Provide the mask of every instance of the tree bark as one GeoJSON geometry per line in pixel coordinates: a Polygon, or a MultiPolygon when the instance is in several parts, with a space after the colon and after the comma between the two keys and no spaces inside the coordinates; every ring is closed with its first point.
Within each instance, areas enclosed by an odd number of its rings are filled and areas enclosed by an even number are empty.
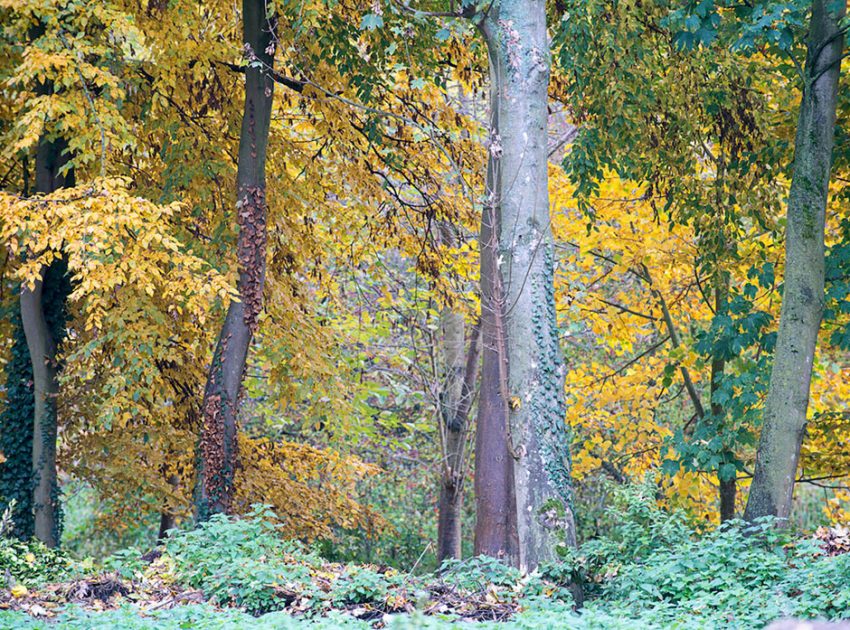
{"type": "MultiPolygon", "coordinates": [[[[177,524],[176,515],[171,507],[167,505],[163,507],[160,516],[160,521],[157,539],[157,544],[163,544],[168,537],[168,532],[176,527],[177,524]]],[[[180,481],[178,474],[173,474],[168,477],[167,481],[174,491],[177,491],[180,481]]]]}
{"type": "MultiPolygon", "coordinates": [[[[41,277],[31,289],[22,283],[20,298],[22,324],[32,365],[34,402],[32,430],[33,434],[32,451],[34,536],[50,547],[58,546],[60,534],[60,514],[56,462],[57,419],[56,412],[56,400],[59,390],[56,350],[64,327],[65,301],[68,293],[65,264],[58,260],[48,268],[42,269],[41,277]]],[[[36,193],[49,194],[62,187],[75,185],[73,171],[60,172],[70,159],[64,139],[49,140],[42,136],[37,147],[35,171],[35,189],[36,193]]],[[[46,93],[53,89],[51,85],[39,86],[39,93],[46,93]]]]}
{"type": "Polygon", "coordinates": [[[441,403],[441,428],[443,436],[443,451],[444,461],[439,500],[437,558],[439,563],[448,558],[461,558],[462,528],[462,515],[464,492],[464,479],[468,430],[468,417],[478,373],[480,354],[480,324],[476,323],[470,331],[468,343],[465,337],[465,322],[462,314],[447,309],[442,316],[443,345],[446,371],[441,403]]]}
{"type": "MultiPolygon", "coordinates": [[[[557,327],[553,284],[554,252],[549,213],[547,149],[549,54],[544,0],[522,0],[500,2],[496,1],[479,25],[488,47],[491,82],[490,162],[493,177],[487,205],[492,208],[492,226],[499,247],[486,262],[495,268],[486,269],[482,253],[482,288],[486,270],[496,278],[496,295],[487,300],[497,322],[502,319],[504,338],[495,337],[497,355],[504,344],[498,393],[507,412],[506,446],[512,459],[518,567],[532,571],[540,562],[556,559],[557,544],[576,545],[576,536],[572,508],[569,447],[563,387],[564,368],[557,327]]],[[[485,334],[485,358],[489,338],[485,334]]]]}
{"type": "Polygon", "coordinates": [[[48,546],[55,547],[58,543],[57,518],[57,496],[56,445],[57,432],[55,400],[59,391],[56,361],[56,344],[49,330],[42,308],[43,282],[39,280],[32,289],[22,287],[20,300],[24,329],[33,368],[34,408],[33,437],[33,463],[34,483],[33,500],[35,536],[48,546]]]}
{"type": "MultiPolygon", "coordinates": [[[[710,408],[712,417],[718,432],[722,431],[724,422],[725,411],[722,405],[717,402],[716,393],[719,388],[724,377],[726,363],[724,359],[715,356],[712,360],[710,368],[710,408]]],[[[736,473],[731,478],[723,479],[719,466],[718,471],[720,519],[721,523],[735,518],[737,488],[736,473]]],[[[718,271],[714,283],[714,305],[715,313],[720,313],[725,309],[728,297],[728,277],[718,271]]],[[[727,449],[724,453],[723,463],[735,461],[734,453],[727,449]]]]}
{"type": "MultiPolygon", "coordinates": [[[[482,361],[476,434],[474,487],[476,500],[476,520],[474,536],[474,554],[503,558],[515,566],[519,561],[519,556],[516,523],[513,462],[508,443],[507,360],[504,333],[504,300],[502,294],[502,281],[498,266],[499,246],[499,213],[496,205],[498,181],[497,162],[491,151],[488,161],[486,198],[482,216],[479,239],[482,345],[482,361]]],[[[495,103],[498,80],[491,60],[490,69],[490,101],[495,103]]],[[[491,106],[491,128],[497,128],[498,110],[491,106]]]]}
{"type": "Polygon", "coordinates": [[[262,305],[265,271],[267,206],[266,201],[265,166],[273,97],[274,21],[267,19],[264,0],[243,0],[243,34],[248,64],[246,71],[245,100],[238,157],[236,210],[239,228],[238,245],[239,278],[238,283],[239,302],[230,303],[216,347],[204,394],[198,485],[196,492],[196,517],[202,520],[214,513],[227,513],[230,508],[234,490],[233,483],[237,452],[237,421],[241,390],[247,355],[257,324],[262,305]]]}
{"type": "Polygon", "coordinates": [[[775,355],[764,412],[764,419],[756,459],[754,476],[744,517],[750,521],[764,516],[789,517],[795,478],[806,421],[813,361],[824,305],[824,227],[834,139],[839,75],[844,38],[839,33],[838,20],[847,8],[845,3],[838,16],[830,10],[828,0],[813,0],[812,5],[805,68],[805,81],[797,128],[791,186],[787,209],[785,282],[775,355]]]}

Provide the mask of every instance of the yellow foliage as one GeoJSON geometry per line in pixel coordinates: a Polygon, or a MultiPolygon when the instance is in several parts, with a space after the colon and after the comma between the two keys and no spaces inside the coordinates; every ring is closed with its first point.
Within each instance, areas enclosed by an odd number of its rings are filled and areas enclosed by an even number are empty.
{"type": "Polygon", "coordinates": [[[62,393],[59,401],[63,435],[61,454],[64,468],[96,486],[117,507],[111,516],[120,521],[125,510],[186,508],[192,481],[192,456],[197,428],[197,408],[211,336],[208,315],[216,303],[225,303],[235,294],[229,281],[175,237],[181,204],[159,205],[132,193],[126,179],[107,179],[26,199],[0,193],[0,239],[21,262],[14,275],[26,283],[37,282],[45,266],[59,257],[66,261],[73,288],[68,301],[73,318],[70,334],[62,350],[62,393]],[[174,473],[183,478],[177,489],[166,481],[174,473]]]}
{"type": "MultiPolygon", "coordinates": [[[[685,367],[706,407],[710,366],[694,352],[692,332],[709,327],[713,314],[711,302],[703,294],[697,261],[699,241],[693,224],[672,224],[660,216],[639,187],[611,176],[605,180],[592,204],[595,216],[591,227],[574,210],[571,188],[560,168],[550,168],[553,228],[564,249],[556,277],[556,296],[559,312],[575,346],[585,349],[570,366],[566,376],[567,420],[574,432],[574,475],[578,482],[601,471],[603,464],[612,465],[628,478],[639,479],[676,453],[661,452],[673,432],[692,423],[695,408],[684,388],[680,370],[685,367]],[[675,348],[661,308],[661,298],[665,301],[682,344],[675,348]],[[669,390],[662,385],[662,374],[667,366],[673,366],[675,377],[669,390]],[[575,334],[570,322],[580,322],[575,334]]],[[[843,409],[850,392],[850,374],[839,353],[829,347],[829,331],[823,331],[815,364],[808,429],[803,447],[800,474],[805,478],[841,477],[850,467],[850,420],[843,409]]],[[[711,472],[678,472],[664,486],[666,501],[707,519],[717,518],[717,476],[711,472]]],[[[764,260],[773,262],[781,278],[784,255],[782,243],[755,227],[736,235],[739,255],[725,263],[733,288],[746,282],[749,268],[764,260]]],[[[830,519],[845,518],[850,492],[830,489],[824,508],[830,519]]],[[[781,301],[777,288],[760,291],[755,304],[777,319],[781,301]]],[[[752,471],[754,448],[741,448],[735,455],[752,471]]],[[[749,478],[739,473],[739,509],[743,508],[749,478]]],[[[847,211],[834,206],[830,224],[834,230],[847,211]]]]}
{"type": "Polygon", "coordinates": [[[269,504],[280,519],[289,535],[307,540],[333,538],[333,528],[361,530],[366,536],[374,536],[384,525],[383,520],[368,507],[360,504],[354,499],[357,482],[367,476],[376,474],[379,470],[351,455],[346,456],[330,449],[321,449],[304,444],[239,435],[239,462],[236,478],[235,509],[239,512],[248,511],[253,503],[269,504]]]}

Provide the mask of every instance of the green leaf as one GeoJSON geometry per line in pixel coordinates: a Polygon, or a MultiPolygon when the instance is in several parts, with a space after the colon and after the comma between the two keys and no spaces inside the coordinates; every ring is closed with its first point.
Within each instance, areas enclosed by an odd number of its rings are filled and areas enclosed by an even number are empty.
{"type": "Polygon", "coordinates": [[[374,30],[382,27],[384,23],[382,16],[373,13],[369,13],[364,15],[361,21],[360,30],[374,30]]]}

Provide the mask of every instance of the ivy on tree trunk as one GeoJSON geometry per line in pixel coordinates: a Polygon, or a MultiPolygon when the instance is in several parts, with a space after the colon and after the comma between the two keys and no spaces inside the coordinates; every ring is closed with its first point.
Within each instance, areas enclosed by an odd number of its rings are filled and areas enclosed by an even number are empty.
{"type": "MultiPolygon", "coordinates": [[[[576,545],[572,504],[571,468],[563,386],[565,370],[559,340],[554,299],[554,251],[548,200],[548,89],[550,62],[545,3],[541,0],[496,1],[478,23],[488,47],[491,85],[488,185],[482,229],[482,311],[485,316],[483,388],[492,398],[484,427],[479,421],[479,448],[486,448],[485,439],[496,442],[494,453],[478,450],[477,455],[484,458],[504,457],[505,447],[510,456],[488,468],[487,473],[497,480],[512,479],[508,489],[490,493],[515,502],[514,509],[499,511],[489,496],[478,517],[512,518],[494,537],[489,536],[486,523],[478,523],[477,552],[492,553],[491,540],[523,570],[533,570],[539,563],[556,559],[557,545],[576,545]],[[498,386],[494,389],[492,379],[498,377],[498,386]]],[[[492,481],[482,479],[476,488],[492,481]]]]}
{"type": "Polygon", "coordinates": [[[263,0],[243,0],[243,38],[247,60],[244,108],[238,157],[236,210],[239,228],[238,245],[238,302],[231,302],[217,343],[204,394],[202,435],[200,444],[198,485],[196,491],[196,517],[202,520],[215,513],[227,513],[232,505],[237,451],[237,422],[241,391],[248,350],[257,327],[262,302],[266,263],[267,213],[265,167],[273,98],[274,20],[267,19],[265,4],[263,0]]]}
{"type": "MultiPolygon", "coordinates": [[[[48,546],[58,546],[61,533],[61,511],[57,478],[56,444],[57,438],[57,397],[59,392],[57,348],[63,339],[66,321],[66,302],[71,289],[64,260],[58,260],[42,270],[41,278],[32,288],[22,284],[20,295],[20,313],[31,365],[33,400],[31,465],[32,477],[21,482],[32,485],[33,535],[48,546]]],[[[36,155],[35,188],[37,193],[49,194],[60,188],[75,186],[74,169],[65,169],[70,159],[67,143],[62,138],[54,139],[44,136],[39,141],[36,155]]],[[[52,86],[40,86],[41,93],[52,91],[52,86]]]]}

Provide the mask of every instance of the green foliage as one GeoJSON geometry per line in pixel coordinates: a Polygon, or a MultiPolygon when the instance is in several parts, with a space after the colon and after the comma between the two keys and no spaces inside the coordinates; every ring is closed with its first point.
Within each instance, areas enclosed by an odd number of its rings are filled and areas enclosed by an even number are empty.
{"type": "Polygon", "coordinates": [[[48,548],[38,540],[24,541],[2,537],[0,541],[0,575],[7,575],[16,583],[22,584],[29,588],[46,582],[58,580],[67,573],[70,566],[70,562],[67,556],[58,550],[48,548]]]}
{"type": "MultiPolygon", "coordinates": [[[[323,540],[318,549],[322,556],[333,561],[367,563],[379,562],[401,570],[410,571],[415,567],[415,572],[419,574],[437,569],[435,545],[428,542],[436,540],[437,532],[436,514],[434,507],[437,502],[438,480],[421,466],[386,471],[381,474],[368,478],[360,484],[361,494],[366,502],[387,521],[388,525],[382,532],[380,537],[372,538],[363,535],[361,530],[338,530],[334,540],[323,540]]],[[[474,501],[465,501],[463,516],[463,531],[471,532],[474,526],[474,501]]],[[[471,540],[467,536],[463,541],[463,555],[467,558],[472,552],[471,540]]],[[[410,442],[420,438],[408,435],[406,439],[410,442]]],[[[431,441],[436,438],[427,436],[431,441]]]]}
{"type": "Polygon", "coordinates": [[[759,308],[756,303],[775,287],[775,269],[772,262],[750,268],[747,281],[740,292],[734,289],[714,315],[707,330],[696,331],[694,348],[702,356],[702,364],[707,365],[718,359],[731,368],[718,375],[717,389],[711,393],[711,405],[720,410],[716,413],[708,409],[702,418],[698,418],[690,434],[682,427],[676,429],[670,443],[679,458],[663,462],[665,472],[674,473],[680,466],[689,471],[716,470],[720,479],[727,480],[735,477],[742,464],[734,455],[737,449],[754,447],[761,421],[761,405],[767,390],[776,338],[775,323],[771,314],[759,308]]]}
{"type": "Polygon", "coordinates": [[[334,614],[322,618],[312,619],[294,618],[284,613],[271,613],[258,618],[244,612],[233,609],[222,610],[206,604],[180,606],[167,610],[148,611],[142,616],[136,607],[128,605],[110,611],[96,612],[72,606],[55,621],[48,622],[36,620],[22,612],[0,611],[0,627],[10,630],[27,629],[88,630],[110,630],[117,628],[124,630],[148,630],[171,629],[216,630],[220,629],[235,630],[246,628],[257,629],[265,628],[279,630],[299,629],[330,630],[352,628],[369,629],[370,625],[339,614],[334,614]]]}
{"type": "Polygon", "coordinates": [[[142,574],[148,563],[142,559],[142,553],[138,548],[130,547],[117,551],[105,559],[103,563],[103,568],[107,571],[114,572],[126,579],[132,579],[142,574]]]}
{"type": "MultiPolygon", "coordinates": [[[[235,519],[217,515],[194,531],[175,535],[166,547],[179,582],[202,589],[221,610],[207,604],[144,612],[129,604],[103,613],[69,606],[48,627],[63,629],[94,628],[369,628],[371,622],[354,618],[379,602],[409,594],[447,593],[469,601],[475,598],[515,607],[516,613],[508,622],[467,623],[450,614],[430,616],[420,612],[388,614],[382,618],[387,628],[408,629],[461,627],[479,630],[573,628],[583,629],[682,628],[759,628],[780,617],[840,619],[850,614],[850,554],[828,556],[817,539],[802,538],[768,520],[752,526],[737,521],[700,536],[681,513],[667,513],[657,507],[652,480],[615,492],[606,536],[585,543],[576,554],[527,576],[491,557],[445,562],[438,575],[405,578],[364,566],[323,564],[321,559],[279,536],[265,507],[256,507],[249,518],[235,519]],[[579,574],[590,598],[579,612],[573,611],[568,584],[579,574]],[[313,607],[296,606],[295,610],[312,614],[305,616],[279,610],[297,598],[314,597],[313,607]],[[316,586],[316,576],[326,584],[322,590],[316,586]]],[[[47,628],[46,624],[19,612],[0,611],[2,628],[47,628]]],[[[121,571],[139,571],[137,550],[128,550],[111,558],[107,564],[121,571]]]]}
{"type": "Polygon", "coordinates": [[[583,611],[577,627],[594,627],[605,620],[618,619],[611,627],[631,627],[626,622],[644,627],[675,627],[692,628],[717,627],[760,627],[777,618],[786,616],[839,618],[850,613],[850,599],[844,585],[850,574],[850,555],[826,557],[816,541],[798,538],[789,528],[777,528],[774,521],[767,519],[753,525],[735,520],[701,537],[681,512],[667,512],[657,507],[651,479],[642,484],[624,487],[614,494],[610,523],[606,535],[586,543],[567,562],[583,582],[585,594],[594,598],[583,611]]]}
{"type": "Polygon", "coordinates": [[[63,486],[63,528],[61,546],[68,555],[76,559],[93,558],[103,558],[127,548],[150,549],[155,545],[159,515],[155,513],[142,514],[126,528],[117,530],[104,526],[103,515],[109,512],[110,505],[102,500],[97,491],[88,484],[80,481],[73,480],[63,486]]]}
{"type": "Polygon", "coordinates": [[[359,604],[383,600],[388,594],[391,588],[400,585],[403,580],[397,575],[389,576],[364,567],[353,566],[349,568],[343,576],[336,582],[332,597],[332,601],[336,604],[359,604]]]}
{"type": "Polygon", "coordinates": [[[605,534],[582,545],[582,554],[592,559],[598,567],[610,562],[629,563],[647,555],[650,551],[669,548],[689,538],[693,531],[688,527],[686,515],[680,511],[666,511],[659,507],[656,501],[657,486],[653,476],[648,476],[642,483],[622,486],[615,489],[611,496],[609,508],[605,514],[605,522],[601,526],[605,534]]]}
{"type": "Polygon", "coordinates": [[[604,588],[604,601],[626,609],[666,620],[665,624],[680,620],[690,613],[692,620],[687,627],[704,627],[722,622],[729,627],[759,627],[779,617],[789,616],[838,618],[847,615],[850,602],[844,586],[849,576],[847,556],[824,557],[810,540],[794,543],[789,533],[776,528],[774,523],[768,521],[745,533],[743,523],[736,522],[717,530],[700,540],[688,540],[669,549],[651,553],[636,563],[625,567],[604,588]]]}
{"type": "Polygon", "coordinates": [[[255,506],[245,518],[238,519],[216,514],[193,530],[176,534],[166,541],[166,551],[175,562],[175,572],[180,580],[188,585],[203,590],[215,603],[240,606],[254,615],[284,608],[286,601],[278,586],[286,585],[290,594],[292,589],[298,590],[300,595],[312,596],[313,589],[310,579],[310,565],[319,564],[319,558],[308,554],[299,543],[283,540],[272,522],[275,517],[267,506],[255,506]]]}
{"type": "Polygon", "coordinates": [[[751,51],[768,49],[773,53],[790,51],[803,35],[804,20],[808,3],[795,0],[766,0],[744,3],[736,3],[723,0],[690,0],[679,5],[665,20],[665,25],[672,27],[676,44],[685,49],[708,45],[718,39],[738,50],[751,51]]]}
{"type": "Polygon", "coordinates": [[[486,589],[489,584],[500,585],[508,585],[517,583],[523,575],[516,568],[512,567],[497,559],[487,556],[479,556],[464,560],[447,559],[442,565],[440,571],[442,580],[451,585],[463,590],[473,591],[486,589]]]}
{"type": "Polygon", "coordinates": [[[840,240],[828,250],[825,260],[825,274],[826,294],[824,318],[825,324],[831,331],[830,343],[844,350],[850,349],[850,326],[840,320],[850,312],[850,252],[850,220],[844,218],[839,226],[840,240]]]}

